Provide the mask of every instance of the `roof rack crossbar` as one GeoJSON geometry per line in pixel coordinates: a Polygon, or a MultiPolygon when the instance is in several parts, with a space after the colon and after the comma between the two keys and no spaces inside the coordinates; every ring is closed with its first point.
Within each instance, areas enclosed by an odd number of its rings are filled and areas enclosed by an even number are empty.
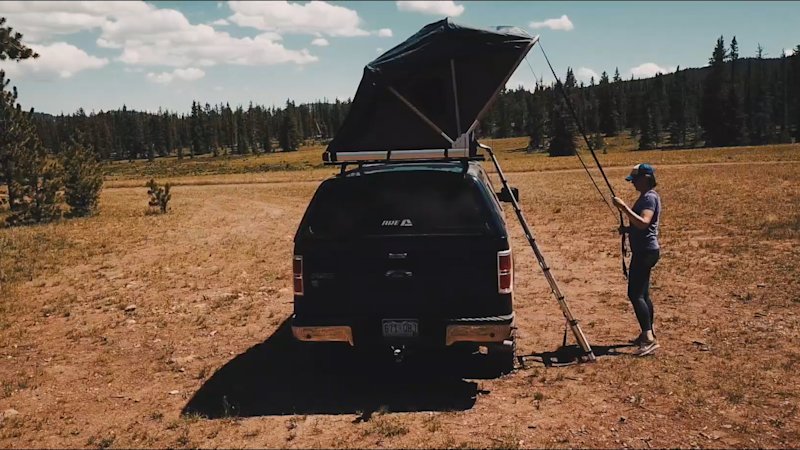
{"type": "Polygon", "coordinates": [[[485,155],[475,155],[477,156],[463,157],[433,158],[409,159],[396,160],[380,159],[350,160],[346,161],[327,161],[323,162],[323,166],[339,166],[356,165],[401,164],[428,163],[468,162],[473,161],[486,161],[485,155]]]}
{"type": "Polygon", "coordinates": [[[342,176],[351,173],[363,170],[367,165],[416,164],[445,163],[459,163],[464,167],[465,173],[469,166],[469,162],[476,161],[486,161],[484,155],[477,155],[479,156],[457,158],[435,159],[400,160],[382,160],[327,162],[324,163],[325,166],[340,166],[339,176],[342,176]],[[356,168],[348,170],[348,166],[357,166],[356,168]]]}

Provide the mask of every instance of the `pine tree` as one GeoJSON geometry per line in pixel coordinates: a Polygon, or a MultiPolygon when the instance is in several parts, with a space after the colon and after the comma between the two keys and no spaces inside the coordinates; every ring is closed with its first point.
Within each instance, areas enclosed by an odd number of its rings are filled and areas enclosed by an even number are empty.
{"type": "Polygon", "coordinates": [[[62,153],[61,157],[65,175],[64,186],[66,203],[70,206],[69,217],[80,217],[92,215],[96,212],[100,193],[103,183],[102,172],[91,146],[86,143],[86,136],[77,130],[66,150],[62,153]]]}
{"type": "Polygon", "coordinates": [[[599,117],[600,121],[599,126],[601,132],[608,136],[617,136],[619,129],[619,117],[616,106],[615,96],[607,74],[604,70],[601,76],[598,87],[598,99],[599,117]]]}
{"type": "Polygon", "coordinates": [[[147,141],[145,133],[145,126],[143,123],[142,115],[135,111],[131,111],[129,117],[130,125],[129,130],[131,130],[131,146],[129,156],[129,161],[133,161],[133,160],[141,157],[147,146],[147,141]]]}
{"type": "Polygon", "coordinates": [[[757,63],[753,83],[756,86],[754,98],[753,112],[751,113],[750,140],[753,145],[762,145],[770,142],[773,132],[773,122],[772,118],[773,100],[770,90],[767,87],[767,80],[764,72],[763,59],[763,49],[759,43],[757,47],[756,59],[757,63]]]}
{"type": "Polygon", "coordinates": [[[214,157],[218,157],[218,136],[215,118],[216,114],[209,103],[206,103],[202,111],[201,131],[203,151],[205,153],[211,152],[214,157]]]}
{"type": "Polygon", "coordinates": [[[648,150],[657,148],[658,136],[658,131],[656,125],[657,122],[654,113],[655,106],[650,101],[645,101],[642,105],[642,111],[640,116],[641,122],[641,128],[638,150],[648,150]]]}
{"type": "Polygon", "coordinates": [[[155,214],[159,213],[164,214],[168,212],[168,205],[171,198],[171,184],[167,183],[163,186],[159,186],[155,180],[151,178],[145,186],[149,189],[147,191],[149,198],[148,205],[149,207],[148,214],[155,214]]]}
{"type": "MultiPolygon", "coordinates": [[[[549,134],[551,138],[549,145],[548,150],[550,156],[567,156],[574,155],[576,151],[576,146],[574,136],[575,134],[572,120],[563,97],[556,92],[557,99],[553,103],[550,120],[550,129],[549,134]]],[[[562,87],[567,96],[571,96],[572,90],[576,84],[575,78],[571,68],[568,68],[566,77],[562,87]]]]}
{"type": "Polygon", "coordinates": [[[161,139],[164,144],[164,153],[159,156],[168,156],[176,146],[174,125],[171,114],[167,111],[160,117],[158,119],[161,123],[161,129],[162,135],[161,139]]]}
{"type": "Polygon", "coordinates": [[[777,113],[779,124],[779,133],[777,139],[778,143],[787,143],[791,142],[790,124],[789,115],[789,90],[788,86],[790,81],[789,70],[788,57],[785,52],[782,52],[780,60],[780,71],[778,77],[777,95],[776,96],[779,100],[777,113]]]}
{"type": "Polygon", "coordinates": [[[500,92],[497,100],[495,106],[497,112],[495,126],[496,124],[496,132],[495,136],[498,138],[504,138],[510,136],[510,128],[509,126],[510,122],[508,112],[506,97],[506,91],[503,87],[500,92]]]}
{"type": "Polygon", "coordinates": [[[669,97],[669,143],[675,147],[684,147],[687,143],[688,120],[687,81],[685,71],[681,71],[679,66],[675,72],[670,94],[669,97]]]}
{"type": "Polygon", "coordinates": [[[546,115],[543,103],[547,94],[543,87],[537,83],[534,92],[529,98],[527,103],[529,111],[528,116],[528,126],[529,148],[531,151],[538,150],[544,147],[546,124],[546,115]]]}
{"type": "Polygon", "coordinates": [[[190,122],[191,141],[190,152],[190,158],[203,153],[204,142],[203,121],[202,117],[203,112],[199,102],[193,101],[192,104],[190,122]]]}
{"type": "Polygon", "coordinates": [[[6,25],[6,18],[0,16],[0,61],[10,60],[11,61],[20,61],[33,58],[37,58],[40,56],[30,48],[24,45],[22,42],[23,35],[18,32],[14,32],[12,27],[6,25]]]}
{"type": "Polygon", "coordinates": [[[738,88],[737,78],[738,48],[736,37],[734,36],[730,45],[730,51],[728,55],[731,67],[731,77],[728,86],[728,90],[724,105],[723,116],[723,122],[726,144],[735,146],[747,144],[747,138],[746,119],[744,111],[744,106],[740,92],[738,88]]]}
{"type": "Polygon", "coordinates": [[[613,107],[613,111],[615,111],[617,116],[618,131],[622,131],[625,127],[627,120],[626,96],[625,87],[620,76],[618,68],[615,68],[615,73],[612,82],[612,90],[614,102],[613,107]]]}
{"type": "Polygon", "coordinates": [[[296,151],[299,147],[300,139],[299,132],[297,128],[294,103],[287,100],[286,107],[283,112],[283,116],[281,124],[281,128],[279,138],[281,148],[285,151],[296,151]]]}
{"type": "Polygon", "coordinates": [[[6,220],[11,225],[21,225],[50,222],[61,217],[61,191],[63,187],[63,168],[58,161],[48,155],[46,151],[37,138],[30,140],[15,162],[16,168],[11,182],[10,191],[16,192],[15,203],[12,207],[12,213],[6,220]]]}
{"type": "Polygon", "coordinates": [[[272,152],[271,136],[271,132],[268,118],[268,114],[266,110],[262,119],[262,134],[261,132],[262,147],[264,152],[268,153],[272,152]]]}
{"type": "Polygon", "coordinates": [[[723,93],[724,85],[724,65],[726,54],[723,37],[719,36],[712,56],[709,60],[710,70],[705,82],[702,103],[701,124],[705,132],[705,147],[723,146],[728,144],[724,116],[725,97],[723,93]]]}
{"type": "Polygon", "coordinates": [[[23,112],[17,103],[17,92],[15,87],[10,91],[5,90],[9,83],[5,78],[4,72],[0,70],[0,123],[4,128],[0,134],[0,161],[2,161],[2,173],[8,188],[9,207],[12,214],[5,219],[9,225],[21,225],[53,221],[61,216],[60,193],[63,186],[63,169],[54,158],[50,157],[40,142],[31,118],[32,112],[23,112]]]}
{"type": "Polygon", "coordinates": [[[626,118],[626,125],[629,130],[630,137],[635,137],[637,134],[640,127],[641,119],[639,116],[639,104],[641,96],[640,89],[632,86],[627,95],[626,109],[627,113],[626,118]]]}
{"type": "Polygon", "coordinates": [[[157,153],[163,153],[163,145],[160,141],[161,135],[159,128],[158,129],[159,123],[156,116],[151,116],[146,119],[146,126],[149,132],[149,136],[153,137],[153,141],[146,144],[148,161],[152,163],[155,159],[157,153]]]}
{"type": "Polygon", "coordinates": [[[570,119],[566,110],[566,106],[561,101],[556,103],[552,111],[550,121],[550,133],[551,138],[548,148],[548,152],[550,156],[569,156],[575,154],[576,148],[573,131],[569,123],[570,119]]]}
{"type": "MultiPolygon", "coordinates": [[[[9,224],[15,225],[49,221],[60,217],[59,195],[62,185],[62,170],[58,163],[48,156],[45,149],[42,145],[32,118],[33,111],[23,112],[21,106],[17,103],[18,95],[16,87],[8,90],[10,80],[6,79],[4,71],[0,70],[0,172],[8,188],[9,208],[12,214],[6,219],[9,224]]],[[[22,35],[6,25],[6,18],[0,18],[0,60],[21,61],[39,56],[22,43],[22,35]]]]}
{"type": "Polygon", "coordinates": [[[243,155],[249,153],[249,148],[248,135],[246,127],[246,120],[244,116],[245,115],[241,107],[238,107],[234,113],[236,122],[237,146],[236,146],[238,154],[243,155]]]}
{"type": "Polygon", "coordinates": [[[259,153],[258,147],[261,143],[259,137],[257,127],[259,112],[259,110],[253,106],[252,100],[249,104],[246,114],[246,120],[245,124],[249,143],[253,154],[258,155],[259,153]]]}

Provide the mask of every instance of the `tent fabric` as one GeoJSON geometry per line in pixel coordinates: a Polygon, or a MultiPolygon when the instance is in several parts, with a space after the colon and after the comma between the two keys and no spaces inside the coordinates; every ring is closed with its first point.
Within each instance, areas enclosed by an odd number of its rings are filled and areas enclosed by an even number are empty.
{"type": "Polygon", "coordinates": [[[348,115],[326,150],[324,160],[336,162],[336,152],[364,152],[427,149],[448,149],[454,145],[440,134],[394,93],[392,88],[403,97],[453,141],[472,127],[536,41],[534,37],[517,28],[499,27],[493,31],[466,27],[445,19],[427,25],[414,35],[366,65],[348,115]]]}

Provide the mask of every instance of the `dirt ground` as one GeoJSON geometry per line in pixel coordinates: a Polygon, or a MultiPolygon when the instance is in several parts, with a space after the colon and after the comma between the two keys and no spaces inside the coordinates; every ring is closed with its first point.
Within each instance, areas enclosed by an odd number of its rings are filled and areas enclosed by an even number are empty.
{"type": "MultiPolygon", "coordinates": [[[[524,210],[555,276],[599,357],[595,364],[570,364],[573,347],[560,348],[564,321],[510,208],[505,210],[512,230],[516,267],[515,301],[519,330],[519,362],[514,373],[494,379],[481,374],[479,357],[455,361],[422,354],[400,366],[338,348],[315,360],[292,339],[287,320],[292,312],[291,261],[293,234],[318,180],[294,181],[288,174],[271,183],[216,184],[176,186],[169,215],[145,215],[146,196],[144,187],[107,187],[102,194],[100,216],[43,226],[0,230],[0,296],[0,447],[694,447],[800,447],[799,395],[800,343],[800,147],[796,159],[770,163],[768,156],[726,164],[671,164],[666,151],[657,167],[664,208],[661,226],[662,258],[655,269],[652,291],[661,350],[654,357],[635,359],[626,343],[638,332],[620,269],[616,216],[600,201],[583,172],[564,170],[512,173],[511,182],[520,189],[524,210]]],[[[640,155],[633,153],[608,172],[621,196],[633,202],[636,193],[621,179],[640,155]]]]}

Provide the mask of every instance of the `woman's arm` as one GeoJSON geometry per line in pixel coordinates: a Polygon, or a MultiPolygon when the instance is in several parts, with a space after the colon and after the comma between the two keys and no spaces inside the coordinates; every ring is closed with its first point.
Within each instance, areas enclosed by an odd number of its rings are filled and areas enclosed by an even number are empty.
{"type": "Polygon", "coordinates": [[[636,214],[623,200],[618,197],[613,197],[612,200],[613,204],[621,211],[625,213],[628,217],[631,225],[639,229],[646,229],[650,224],[654,215],[654,211],[650,209],[644,209],[641,215],[636,214]]]}

